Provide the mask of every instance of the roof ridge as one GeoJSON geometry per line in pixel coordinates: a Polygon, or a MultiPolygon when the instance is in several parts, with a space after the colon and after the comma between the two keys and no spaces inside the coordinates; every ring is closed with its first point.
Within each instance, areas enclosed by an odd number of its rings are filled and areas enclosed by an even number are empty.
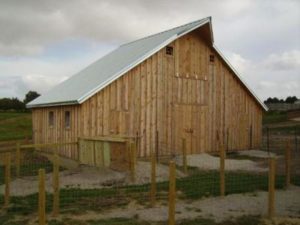
{"type": "Polygon", "coordinates": [[[157,35],[171,31],[176,29],[179,28],[190,25],[194,23],[198,23],[198,22],[206,20],[211,18],[212,17],[208,17],[201,19],[187,23],[176,27],[156,33],[140,38],[126,43],[120,45],[119,47],[122,47],[133,43],[139,41],[152,37],[157,35]]]}

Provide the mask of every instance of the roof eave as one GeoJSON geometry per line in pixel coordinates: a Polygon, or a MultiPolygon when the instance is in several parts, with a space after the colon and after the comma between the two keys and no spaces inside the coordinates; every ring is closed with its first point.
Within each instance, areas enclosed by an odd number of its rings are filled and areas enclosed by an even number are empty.
{"type": "Polygon", "coordinates": [[[78,105],[80,103],[76,100],[72,101],[62,102],[44,103],[38,104],[39,103],[35,104],[27,104],[26,107],[27,108],[29,109],[38,108],[50,107],[61,106],[78,105]]]}

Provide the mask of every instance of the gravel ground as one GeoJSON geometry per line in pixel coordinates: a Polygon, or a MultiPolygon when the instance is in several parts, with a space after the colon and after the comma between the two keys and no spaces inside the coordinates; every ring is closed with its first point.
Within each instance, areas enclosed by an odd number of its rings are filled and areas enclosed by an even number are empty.
{"type": "MultiPolygon", "coordinates": [[[[202,199],[194,201],[188,201],[178,200],[176,204],[176,220],[179,221],[185,219],[193,219],[198,217],[207,218],[211,218],[218,222],[245,215],[256,215],[267,216],[268,192],[255,192],[257,193],[237,194],[229,195],[223,198],[221,197],[217,197],[202,199]]],[[[128,218],[136,217],[142,220],[155,222],[162,221],[167,221],[168,217],[168,206],[161,205],[151,208],[132,203],[127,208],[110,210],[102,213],[91,212],[87,212],[87,214],[81,215],[71,215],[75,219],[83,220],[92,219],[106,219],[119,217],[128,218]]],[[[292,187],[288,190],[284,190],[276,191],[276,215],[283,217],[300,218],[300,187],[292,187]]]]}
{"type": "MultiPolygon", "coordinates": [[[[120,172],[113,170],[105,168],[97,169],[99,168],[84,166],[80,166],[79,168],[67,170],[60,172],[60,188],[77,188],[86,189],[97,188],[110,187],[119,185],[123,185],[132,184],[130,177],[128,172],[120,172]]],[[[11,192],[10,190],[12,196],[24,196],[38,192],[38,176],[26,176],[28,177],[17,178],[11,182],[11,192]]],[[[138,162],[136,166],[136,180],[134,184],[144,184],[150,182],[151,166],[150,162],[138,162]]],[[[169,176],[169,167],[165,165],[158,164],[156,169],[157,177],[157,182],[168,180],[169,176]]],[[[46,176],[46,191],[52,194],[52,173],[48,173],[46,176]]],[[[4,185],[0,185],[0,194],[4,194],[4,185]]],[[[177,171],[177,176],[182,177],[184,176],[182,172],[177,171]]]]}
{"type": "MultiPolygon", "coordinates": [[[[220,158],[215,156],[210,155],[206,153],[202,154],[189,155],[188,154],[187,159],[188,166],[198,167],[199,169],[208,170],[218,170],[220,165],[220,158]]],[[[225,170],[230,171],[240,171],[261,172],[265,172],[269,169],[265,167],[261,167],[260,164],[251,160],[231,159],[226,159],[225,164],[225,170]]],[[[176,158],[176,162],[178,165],[182,165],[182,158],[183,157],[179,156],[176,158]]]]}
{"type": "Polygon", "coordinates": [[[244,151],[239,151],[238,154],[240,155],[252,157],[261,158],[266,158],[273,157],[278,158],[283,156],[278,156],[274,153],[258,150],[242,150],[244,151]]]}

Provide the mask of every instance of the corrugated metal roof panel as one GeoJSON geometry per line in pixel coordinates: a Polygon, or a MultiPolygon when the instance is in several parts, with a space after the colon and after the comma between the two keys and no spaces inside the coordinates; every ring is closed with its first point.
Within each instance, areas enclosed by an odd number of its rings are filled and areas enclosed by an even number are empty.
{"type": "MultiPolygon", "coordinates": [[[[199,20],[153,35],[122,45],[118,48],[96,61],[86,68],[55,87],[47,93],[42,95],[26,105],[29,108],[51,106],[76,104],[80,104],[112,82],[143,61],[167,45],[181,36],[207,23],[210,25],[212,39],[213,41],[213,37],[211,25],[211,18],[210,17],[199,20]]],[[[224,60],[233,70],[233,71],[240,80],[264,109],[267,110],[267,108],[263,102],[259,99],[217,49],[216,50],[224,60]]]]}
{"type": "Polygon", "coordinates": [[[182,26],[137,40],[120,46],[120,47],[93,63],[86,68],[55,87],[47,93],[42,95],[27,105],[29,108],[48,105],[56,105],[59,103],[73,102],[71,103],[81,103],[96,92],[100,90],[139,63],[151,55],[170,42],[176,39],[177,36],[192,29],[210,21],[209,17],[182,26]]]}

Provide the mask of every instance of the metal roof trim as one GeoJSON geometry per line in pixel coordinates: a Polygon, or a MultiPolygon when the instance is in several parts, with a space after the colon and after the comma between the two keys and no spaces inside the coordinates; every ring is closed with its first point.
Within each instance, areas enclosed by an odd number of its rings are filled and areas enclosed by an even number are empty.
{"type": "Polygon", "coordinates": [[[64,106],[73,105],[77,105],[79,104],[78,101],[69,101],[67,102],[58,102],[54,103],[36,104],[26,104],[26,108],[30,109],[33,108],[51,107],[58,106],[64,106]]]}
{"type": "Polygon", "coordinates": [[[150,51],[146,54],[129,65],[111,77],[111,79],[107,80],[99,85],[95,88],[90,91],[77,100],[79,103],[80,104],[82,103],[95,94],[99,91],[101,90],[117,79],[122,76],[126,73],[145,60],[150,57],[157,52],[176,39],[177,35],[173,35],[173,36],[165,41],[154,49],[150,51]]]}
{"type": "Polygon", "coordinates": [[[248,90],[257,101],[262,107],[265,111],[268,111],[268,108],[260,99],[253,91],[246,82],[241,76],[238,72],[226,58],[216,46],[214,43],[213,47],[219,55],[226,63],[234,73],[237,77],[248,90]]]}

